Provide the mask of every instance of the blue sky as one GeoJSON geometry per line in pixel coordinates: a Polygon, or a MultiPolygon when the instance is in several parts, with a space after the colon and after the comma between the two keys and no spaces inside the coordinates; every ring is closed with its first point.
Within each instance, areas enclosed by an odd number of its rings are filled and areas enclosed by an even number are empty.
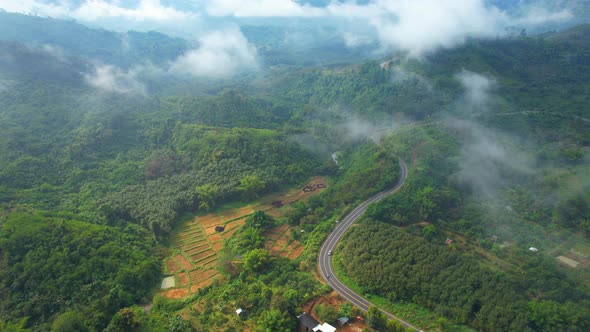
{"type": "Polygon", "coordinates": [[[468,37],[495,37],[504,32],[507,25],[525,26],[553,21],[566,21],[573,16],[569,11],[552,12],[539,6],[530,6],[516,17],[482,0],[368,0],[360,1],[312,0],[303,1],[287,0],[21,0],[0,0],[0,8],[7,11],[70,19],[92,26],[121,31],[134,30],[154,30],[195,40],[204,34],[227,29],[247,20],[248,23],[291,22],[296,19],[299,23],[314,19],[326,23],[333,22],[342,29],[341,37],[354,47],[375,42],[384,50],[393,49],[405,51],[411,56],[419,57],[440,48],[449,48],[461,43],[468,37]]]}

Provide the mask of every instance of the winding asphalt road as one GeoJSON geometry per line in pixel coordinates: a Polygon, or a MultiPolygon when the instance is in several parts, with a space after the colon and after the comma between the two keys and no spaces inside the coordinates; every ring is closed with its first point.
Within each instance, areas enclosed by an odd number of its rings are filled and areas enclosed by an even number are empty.
{"type": "MultiPolygon", "coordinates": [[[[358,294],[348,288],[341,282],[337,278],[334,274],[331,261],[331,253],[342,236],[349,228],[365,211],[370,204],[376,202],[389,195],[394,193],[400,189],[404,183],[407,177],[407,167],[403,160],[399,159],[401,173],[398,181],[394,187],[386,191],[379,193],[365,201],[357,207],[344,218],[340,221],[321,247],[319,257],[319,267],[322,275],[329,285],[342,296],[362,310],[367,311],[371,303],[358,294]]],[[[401,323],[405,328],[411,328],[418,332],[422,330],[396,316],[380,309],[383,313],[391,319],[395,319],[401,323]]]]}

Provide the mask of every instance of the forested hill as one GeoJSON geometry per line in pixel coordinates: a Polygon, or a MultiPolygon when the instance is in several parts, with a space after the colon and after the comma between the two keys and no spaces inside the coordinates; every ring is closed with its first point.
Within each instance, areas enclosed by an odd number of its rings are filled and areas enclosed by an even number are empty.
{"type": "MultiPolygon", "coordinates": [[[[285,30],[263,27],[244,28],[244,35],[261,40],[260,50],[268,64],[281,63],[305,53],[293,67],[265,70],[235,81],[209,81],[176,76],[168,71],[155,90],[153,79],[129,69],[133,61],[167,62],[190,47],[184,42],[155,33],[122,34],[90,29],[75,23],[0,12],[0,168],[0,329],[19,326],[36,330],[125,330],[291,330],[303,305],[328,291],[313,277],[320,244],[341,217],[358,203],[394,183],[398,174],[396,157],[405,159],[411,171],[402,190],[367,209],[367,220],[333,254],[344,258],[340,270],[365,291],[402,306],[412,302],[431,319],[416,325],[445,331],[458,324],[484,330],[589,330],[588,240],[590,236],[589,145],[590,48],[588,26],[553,34],[486,40],[471,39],[459,47],[430,54],[419,61],[401,57],[322,67],[298,67],[316,61],[314,53],[275,52],[285,30]],[[226,203],[244,206],[264,195],[299,187],[314,176],[325,176],[328,187],[316,196],[293,203],[277,221],[257,211],[247,218],[243,231],[237,230],[223,245],[218,272],[224,277],[179,301],[152,294],[166,269],[161,258],[178,255],[178,249],[167,244],[184,217],[213,211],[226,203]],[[265,246],[268,227],[278,226],[303,248],[296,258],[275,257],[265,246]],[[558,257],[579,261],[577,268],[558,263],[558,257]],[[243,320],[235,315],[235,308],[249,306],[243,320]],[[378,145],[371,140],[376,133],[386,134],[378,145]],[[150,314],[138,306],[155,303],[150,314]],[[263,39],[265,31],[273,31],[273,38],[263,39]]],[[[338,55],[342,42],[324,45],[323,52],[345,62],[351,54],[338,55]]],[[[403,318],[413,321],[424,316],[412,313],[403,318]]]]}
{"type": "Polygon", "coordinates": [[[138,63],[149,62],[156,64],[162,64],[175,59],[189,49],[190,45],[186,40],[175,38],[153,31],[145,33],[137,32],[118,33],[99,29],[92,29],[72,21],[25,15],[0,11],[0,40],[7,41],[17,41],[22,43],[40,46],[49,45],[62,50],[67,54],[92,59],[126,68],[138,63]]]}

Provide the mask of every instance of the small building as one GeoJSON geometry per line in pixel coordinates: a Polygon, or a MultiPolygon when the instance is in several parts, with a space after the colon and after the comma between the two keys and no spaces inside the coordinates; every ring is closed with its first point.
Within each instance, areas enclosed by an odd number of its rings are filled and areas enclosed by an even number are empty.
{"type": "Polygon", "coordinates": [[[337,319],[337,322],[341,325],[342,325],[346,324],[349,320],[349,318],[347,317],[341,317],[337,319]]]}
{"type": "Polygon", "coordinates": [[[448,238],[443,242],[447,245],[449,245],[453,243],[453,240],[448,238]]]}
{"type": "Polygon", "coordinates": [[[529,251],[536,252],[538,252],[538,249],[535,247],[529,247],[529,251]]]}
{"type": "Polygon", "coordinates": [[[336,330],[336,328],[325,322],[323,324],[319,325],[312,329],[315,332],[335,332],[336,330]]]}
{"type": "Polygon", "coordinates": [[[235,310],[236,314],[239,316],[245,311],[241,308],[239,308],[235,310]]]}
{"type": "Polygon", "coordinates": [[[309,314],[304,312],[304,313],[297,317],[299,321],[303,328],[303,331],[316,331],[313,329],[321,324],[309,314]]]}
{"type": "Polygon", "coordinates": [[[223,232],[225,228],[223,227],[225,226],[216,226],[215,229],[216,232],[223,232]]]}

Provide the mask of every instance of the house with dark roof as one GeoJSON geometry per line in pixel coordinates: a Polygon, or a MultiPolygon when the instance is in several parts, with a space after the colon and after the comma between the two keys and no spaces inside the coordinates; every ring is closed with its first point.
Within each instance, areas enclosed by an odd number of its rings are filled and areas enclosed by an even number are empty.
{"type": "Polygon", "coordinates": [[[336,328],[327,323],[320,324],[319,322],[310,315],[304,312],[303,314],[297,317],[302,327],[304,332],[335,332],[336,328]]]}
{"type": "Polygon", "coordinates": [[[299,322],[306,332],[310,331],[314,331],[313,329],[317,327],[317,326],[321,324],[309,314],[304,312],[304,313],[299,316],[298,317],[299,322]]]}

